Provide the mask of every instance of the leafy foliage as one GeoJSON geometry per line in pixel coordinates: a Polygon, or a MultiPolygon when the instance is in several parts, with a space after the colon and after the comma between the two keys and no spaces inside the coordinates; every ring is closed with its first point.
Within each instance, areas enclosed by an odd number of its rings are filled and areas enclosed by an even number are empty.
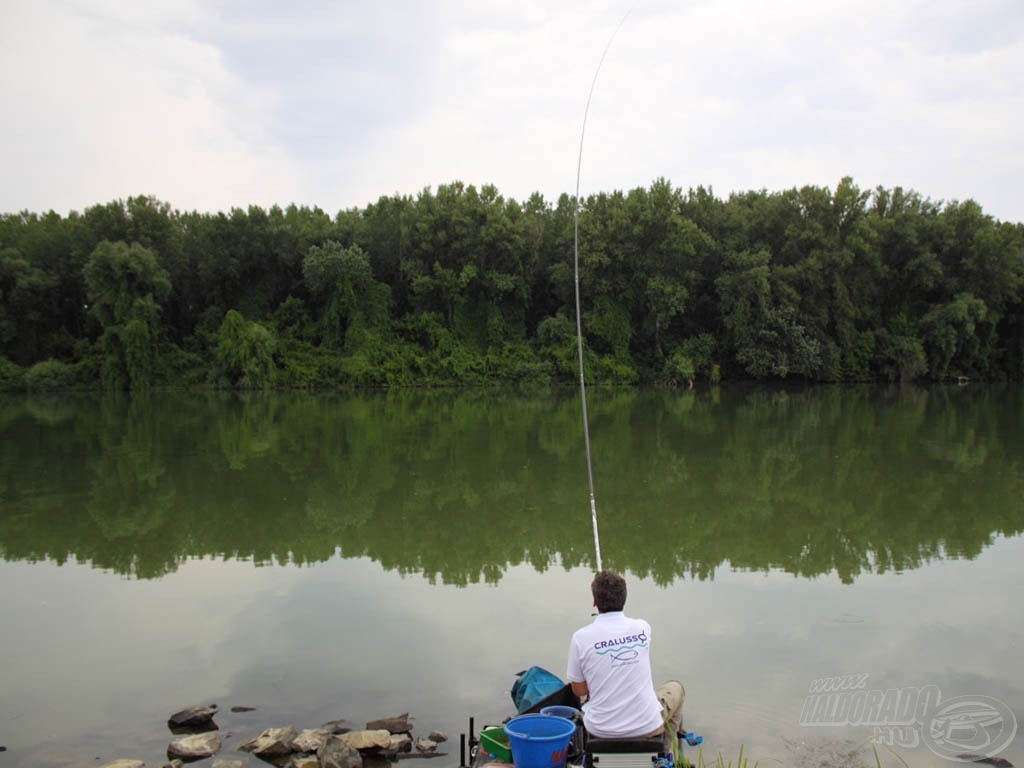
{"type": "Polygon", "coordinates": [[[237,311],[229,310],[217,332],[216,357],[219,375],[231,386],[242,389],[264,389],[273,385],[275,377],[275,366],[273,358],[275,343],[272,333],[259,323],[248,321],[237,311]]]}
{"type": "Polygon", "coordinates": [[[65,389],[75,386],[78,382],[74,366],[55,360],[46,360],[35,364],[24,373],[24,383],[28,390],[35,391],[56,390],[65,389]]]}
{"type": "Polygon", "coordinates": [[[146,388],[152,383],[160,308],[157,302],[167,297],[171,287],[167,272],[159,264],[155,253],[137,243],[128,246],[122,242],[103,241],[93,251],[83,270],[88,297],[92,303],[91,309],[103,327],[102,343],[105,354],[103,374],[105,385],[114,389],[146,388]]]}
{"type": "MultiPolygon", "coordinates": [[[[553,206],[536,193],[523,203],[502,197],[496,188],[456,182],[329,215],[316,208],[238,208],[219,214],[183,213],[147,196],[93,206],[81,214],[0,214],[0,342],[5,359],[25,370],[48,359],[74,365],[80,384],[134,389],[212,381],[232,387],[320,387],[467,384],[540,380],[571,383],[577,375],[572,198],[563,194],[553,206]]],[[[958,376],[1024,379],[1024,225],[992,220],[972,200],[942,204],[901,188],[862,190],[846,177],[832,189],[810,186],[775,192],[742,192],[721,200],[705,187],[684,191],[659,178],[646,188],[591,195],[580,202],[580,280],[586,377],[600,383],[733,379],[839,381],[942,379],[958,376]]]]}
{"type": "Polygon", "coordinates": [[[24,371],[16,364],[4,357],[0,356],[0,391],[12,391],[24,388],[24,371]]]}

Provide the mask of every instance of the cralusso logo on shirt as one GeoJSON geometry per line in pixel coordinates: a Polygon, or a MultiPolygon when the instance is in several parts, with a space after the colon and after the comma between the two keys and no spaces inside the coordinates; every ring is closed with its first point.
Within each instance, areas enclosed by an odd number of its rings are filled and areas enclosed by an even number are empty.
{"type": "Polygon", "coordinates": [[[594,649],[598,656],[609,657],[613,666],[635,662],[639,655],[639,649],[647,647],[647,637],[645,632],[636,635],[632,635],[595,642],[594,649]]]}

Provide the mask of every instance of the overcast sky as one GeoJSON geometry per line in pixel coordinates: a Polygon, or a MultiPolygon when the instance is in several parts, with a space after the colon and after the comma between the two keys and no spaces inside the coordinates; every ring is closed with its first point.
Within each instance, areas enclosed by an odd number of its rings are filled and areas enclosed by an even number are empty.
{"type": "Polygon", "coordinates": [[[507,197],[523,200],[537,190],[550,201],[575,188],[577,155],[587,95],[602,52],[618,27],[593,93],[584,148],[581,193],[631,189],[663,176],[678,187],[710,186],[720,197],[734,191],[834,184],[849,174],[861,188],[904,186],[938,201],[974,199],[996,218],[1024,222],[1024,1],[1010,0],[437,0],[0,0],[0,169],[0,212],[56,210],[61,213],[137,194],[153,195],[184,211],[293,203],[319,206],[330,213],[457,180],[478,186],[491,182],[507,197]]]}

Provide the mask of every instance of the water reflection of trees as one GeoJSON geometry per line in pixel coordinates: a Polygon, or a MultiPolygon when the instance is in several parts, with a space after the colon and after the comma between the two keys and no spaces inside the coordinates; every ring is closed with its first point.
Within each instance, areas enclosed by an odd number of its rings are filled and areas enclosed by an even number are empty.
{"type": "MultiPolygon", "coordinates": [[[[592,563],[593,553],[577,397],[571,392],[529,394],[477,390],[457,393],[429,391],[321,396],[300,395],[103,397],[56,401],[0,400],[0,555],[8,559],[78,560],[139,577],[161,576],[187,557],[206,556],[314,564],[336,555],[373,558],[387,568],[453,583],[496,582],[511,564],[529,563],[539,570],[592,563]]],[[[682,576],[710,578],[722,564],[753,570],[780,569],[802,577],[834,573],[847,582],[862,573],[908,570],[937,557],[974,557],[999,533],[1013,535],[1024,529],[1024,413],[1021,392],[992,388],[893,390],[843,388],[805,390],[594,391],[590,407],[604,564],[668,583],[682,576]]]]}

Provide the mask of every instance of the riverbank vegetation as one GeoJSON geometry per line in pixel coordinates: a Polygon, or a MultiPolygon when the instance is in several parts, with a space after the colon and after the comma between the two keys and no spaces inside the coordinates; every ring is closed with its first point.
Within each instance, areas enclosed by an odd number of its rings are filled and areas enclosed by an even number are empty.
{"type": "MultiPolygon", "coordinates": [[[[410,196],[397,194],[332,217],[316,207],[237,208],[225,213],[180,212],[151,197],[136,197],[62,214],[0,214],[0,389],[200,387],[255,389],[459,385],[573,381],[576,365],[573,256],[573,198],[564,194],[553,205],[536,193],[523,203],[504,198],[493,186],[476,187],[456,182],[410,196]]],[[[726,379],[844,381],[980,378],[1004,380],[1024,377],[1024,224],[996,221],[972,201],[939,203],[900,188],[861,190],[847,177],[836,186],[736,193],[723,200],[704,187],[684,192],[661,178],[646,188],[591,195],[580,203],[580,273],[588,381],[612,384],[726,379]]]]}

